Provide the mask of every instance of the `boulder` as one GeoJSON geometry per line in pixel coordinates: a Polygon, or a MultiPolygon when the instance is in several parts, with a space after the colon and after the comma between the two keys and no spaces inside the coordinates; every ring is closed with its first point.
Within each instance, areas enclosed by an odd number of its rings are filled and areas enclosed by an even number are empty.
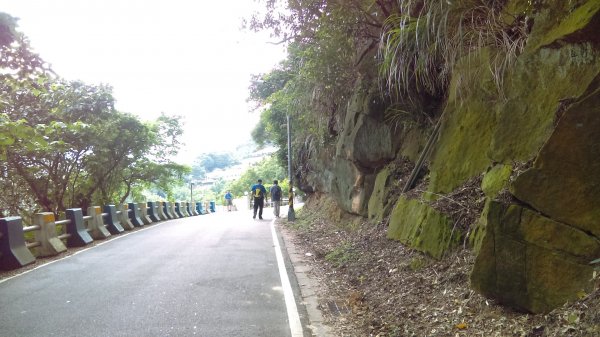
{"type": "Polygon", "coordinates": [[[350,161],[340,158],[336,158],[332,168],[331,177],[332,177],[330,191],[340,207],[350,213],[360,215],[365,217],[368,216],[368,202],[372,192],[376,176],[375,174],[366,174],[362,172],[350,161]]]}
{"type": "Polygon", "coordinates": [[[537,313],[547,312],[567,301],[577,299],[580,294],[592,291],[594,286],[592,282],[593,269],[588,263],[600,254],[600,241],[583,231],[553,220],[519,205],[508,205],[492,201],[486,213],[486,234],[484,238],[471,275],[471,282],[474,289],[487,296],[495,298],[502,303],[528,312],[537,313]]]}
{"type": "Polygon", "coordinates": [[[438,212],[430,206],[415,199],[407,199],[402,195],[391,213],[387,237],[391,239],[397,240],[415,249],[428,254],[436,258],[441,258],[446,251],[457,244],[459,237],[458,233],[454,233],[451,219],[438,212]]]}
{"type": "Polygon", "coordinates": [[[555,130],[540,152],[531,169],[518,176],[512,186],[511,191],[516,197],[546,215],[590,233],[600,239],[600,208],[597,203],[600,198],[600,144],[598,136],[600,132],[600,78],[599,75],[584,95],[564,111],[555,130]]]}
{"type": "Polygon", "coordinates": [[[384,122],[384,115],[385,107],[377,96],[369,91],[361,88],[359,84],[357,89],[354,94],[346,111],[346,116],[343,127],[343,131],[338,137],[336,156],[350,160],[354,162],[363,169],[372,169],[381,167],[394,158],[398,145],[395,141],[398,137],[393,131],[392,127],[384,122]]]}
{"type": "Polygon", "coordinates": [[[378,222],[382,220],[386,213],[386,209],[390,203],[388,199],[389,190],[390,170],[386,167],[377,174],[374,185],[373,191],[369,199],[368,206],[368,218],[374,222],[378,222]]]}

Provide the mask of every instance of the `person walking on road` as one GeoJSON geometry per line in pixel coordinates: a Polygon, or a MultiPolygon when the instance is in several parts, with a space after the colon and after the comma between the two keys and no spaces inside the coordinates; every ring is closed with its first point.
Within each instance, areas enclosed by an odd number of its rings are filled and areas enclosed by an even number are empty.
{"type": "Polygon", "coordinates": [[[225,205],[227,206],[227,210],[230,211],[232,210],[233,201],[232,203],[233,197],[229,190],[227,190],[224,196],[225,200],[225,205]]]}
{"type": "Polygon", "coordinates": [[[274,180],[273,182],[273,186],[270,187],[271,200],[273,204],[273,212],[276,218],[279,218],[280,214],[280,208],[282,192],[281,188],[278,184],[278,180],[274,180]]]}
{"type": "Polygon", "coordinates": [[[255,219],[257,214],[258,209],[258,213],[259,219],[263,220],[262,216],[265,198],[267,192],[265,188],[262,184],[262,180],[258,178],[257,184],[254,184],[251,188],[252,195],[254,199],[253,215],[253,219],[255,219]]]}

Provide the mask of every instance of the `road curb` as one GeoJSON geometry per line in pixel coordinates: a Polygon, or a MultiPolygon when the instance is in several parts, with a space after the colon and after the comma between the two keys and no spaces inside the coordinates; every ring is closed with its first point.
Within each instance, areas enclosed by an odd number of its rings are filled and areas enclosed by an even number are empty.
{"type": "Polygon", "coordinates": [[[319,308],[319,301],[318,294],[319,286],[317,280],[310,277],[310,272],[312,268],[307,259],[304,252],[299,249],[294,243],[292,239],[292,235],[287,228],[283,224],[276,222],[281,236],[284,241],[284,247],[291,262],[300,291],[302,303],[305,307],[308,316],[309,326],[312,332],[312,336],[317,337],[333,337],[329,328],[325,323],[321,310],[319,308]]]}

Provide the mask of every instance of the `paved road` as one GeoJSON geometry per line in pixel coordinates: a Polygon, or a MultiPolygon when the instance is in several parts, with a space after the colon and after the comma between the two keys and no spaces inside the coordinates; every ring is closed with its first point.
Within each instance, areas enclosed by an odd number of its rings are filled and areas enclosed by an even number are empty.
{"type": "Polygon", "coordinates": [[[303,335],[297,329],[297,316],[289,319],[288,312],[293,312],[295,305],[284,301],[285,275],[280,275],[274,237],[270,220],[253,221],[249,212],[224,212],[207,215],[168,221],[148,226],[143,230],[120,236],[103,244],[0,283],[0,337],[45,336],[77,337],[96,336],[245,336],[294,337],[303,335]]]}

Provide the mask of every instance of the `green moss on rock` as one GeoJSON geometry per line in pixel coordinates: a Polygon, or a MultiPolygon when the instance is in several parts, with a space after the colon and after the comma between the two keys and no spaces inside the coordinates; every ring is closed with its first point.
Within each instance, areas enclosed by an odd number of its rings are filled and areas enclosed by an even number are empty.
{"type": "Polygon", "coordinates": [[[412,161],[416,162],[427,141],[427,134],[424,129],[418,128],[413,128],[408,131],[401,144],[399,155],[406,157],[412,161]]]}
{"type": "Polygon", "coordinates": [[[484,193],[487,197],[493,197],[497,195],[503,188],[507,186],[508,180],[512,172],[512,167],[509,165],[500,164],[493,167],[484,175],[481,186],[484,193]]]}
{"type": "Polygon", "coordinates": [[[409,200],[404,197],[401,197],[392,212],[387,236],[392,239],[397,240],[415,249],[426,253],[436,258],[441,258],[443,254],[458,243],[458,235],[452,235],[452,221],[448,218],[428,205],[414,199],[409,200]]]}
{"type": "Polygon", "coordinates": [[[388,201],[387,198],[388,190],[387,186],[390,175],[390,171],[389,168],[385,168],[377,174],[374,185],[373,192],[369,200],[368,207],[368,218],[373,221],[378,222],[382,220],[385,215],[384,209],[388,201]]]}
{"type": "Polygon", "coordinates": [[[468,238],[470,244],[475,254],[479,253],[483,241],[486,236],[487,228],[487,219],[491,201],[490,202],[490,198],[486,199],[484,207],[480,216],[476,223],[472,227],[471,231],[468,238]]]}
{"type": "Polygon", "coordinates": [[[600,255],[600,241],[582,231],[558,222],[516,205],[505,205],[491,201],[486,215],[487,229],[471,275],[471,285],[478,291],[487,296],[493,297],[506,304],[520,309],[536,313],[547,312],[569,300],[576,299],[579,292],[593,290],[592,275],[593,269],[589,264],[593,257],[600,255]]]}
{"type": "Polygon", "coordinates": [[[519,199],[531,205],[536,209],[553,218],[591,233],[600,239],[600,208],[598,202],[600,195],[600,145],[598,138],[600,130],[600,74],[597,79],[590,84],[590,88],[579,101],[571,105],[564,113],[551,137],[541,150],[532,168],[519,176],[511,187],[512,193],[519,199]]]}
{"type": "Polygon", "coordinates": [[[450,192],[473,176],[477,175],[486,170],[490,163],[487,153],[495,131],[496,119],[495,106],[488,103],[494,99],[493,83],[490,73],[481,71],[489,62],[488,53],[484,52],[467,57],[456,66],[455,72],[462,75],[453,77],[450,90],[451,96],[444,112],[444,118],[440,130],[440,134],[431,157],[429,191],[436,193],[446,193],[450,192]],[[459,83],[465,78],[478,79],[469,90],[460,90],[463,88],[459,83]]]}
{"type": "MultiPolygon", "coordinates": [[[[589,34],[598,34],[597,25],[594,20],[598,20],[598,15],[600,11],[600,2],[596,0],[589,0],[578,7],[569,10],[568,15],[564,16],[560,22],[556,25],[552,25],[550,29],[545,30],[543,25],[539,25],[540,29],[533,30],[533,37],[527,47],[528,50],[536,50],[542,47],[570,40],[570,38],[583,30],[589,29],[589,34]]],[[[562,1],[564,6],[566,2],[562,1]]]]}
{"type": "Polygon", "coordinates": [[[489,152],[489,157],[496,162],[526,161],[534,157],[553,131],[557,110],[565,99],[581,96],[585,91],[598,73],[600,66],[600,59],[590,44],[577,44],[565,46],[559,49],[544,48],[532,54],[524,54],[519,57],[515,65],[505,77],[505,89],[507,100],[502,104],[498,106],[497,123],[489,152]]]}

